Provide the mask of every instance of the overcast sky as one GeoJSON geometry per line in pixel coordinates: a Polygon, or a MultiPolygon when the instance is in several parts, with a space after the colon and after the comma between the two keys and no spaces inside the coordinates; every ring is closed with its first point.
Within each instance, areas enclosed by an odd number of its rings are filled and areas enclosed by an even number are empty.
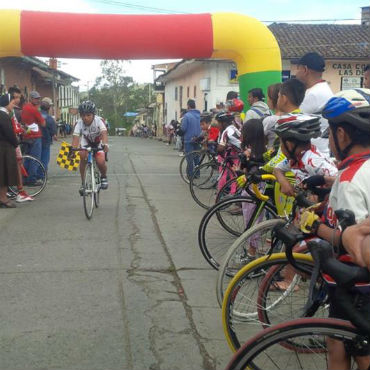
{"type": "MultiPolygon", "coordinates": [[[[46,11],[65,12],[133,14],[143,14],[196,13],[222,11],[243,13],[266,22],[277,21],[293,21],[327,19],[338,19],[337,23],[358,23],[361,15],[361,7],[370,5],[369,0],[354,0],[350,1],[338,0],[312,0],[305,2],[294,0],[262,0],[258,1],[236,0],[229,2],[222,0],[188,0],[184,1],[170,0],[60,0],[17,0],[14,5],[10,3],[4,4],[6,0],[1,0],[0,9],[11,8],[46,11]]],[[[99,60],[60,59],[61,69],[80,79],[80,90],[86,90],[87,86],[91,87],[100,71],[99,60]]],[[[133,76],[134,80],[140,83],[152,82],[153,77],[151,65],[163,61],[155,60],[136,60],[126,65],[127,74],[133,76]]],[[[313,21],[309,23],[318,23],[313,21]]]]}

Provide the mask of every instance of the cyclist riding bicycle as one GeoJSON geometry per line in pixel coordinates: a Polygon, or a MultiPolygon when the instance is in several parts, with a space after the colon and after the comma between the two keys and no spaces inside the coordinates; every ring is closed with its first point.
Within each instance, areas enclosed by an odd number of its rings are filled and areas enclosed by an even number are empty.
{"type": "MultiPolygon", "coordinates": [[[[81,147],[82,148],[90,146],[101,149],[96,154],[96,162],[101,174],[101,189],[108,189],[107,168],[105,157],[105,153],[109,151],[107,130],[105,125],[100,117],[96,115],[96,105],[91,101],[85,101],[80,104],[78,108],[81,118],[77,122],[74,129],[72,143],[72,147],[75,148],[81,147]]],[[[80,155],[81,160],[80,165],[80,173],[83,182],[88,152],[81,150],[80,155]]],[[[79,191],[80,195],[83,195],[83,187],[82,185],[79,191]]]]}

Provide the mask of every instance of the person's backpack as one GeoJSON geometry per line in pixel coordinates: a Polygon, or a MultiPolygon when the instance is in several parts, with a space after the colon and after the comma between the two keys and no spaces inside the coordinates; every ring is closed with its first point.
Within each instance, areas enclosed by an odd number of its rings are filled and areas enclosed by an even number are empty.
{"type": "Polygon", "coordinates": [[[270,110],[269,113],[264,113],[258,109],[254,107],[251,107],[250,110],[251,110],[258,114],[261,120],[262,120],[267,117],[272,115],[270,110]]]}

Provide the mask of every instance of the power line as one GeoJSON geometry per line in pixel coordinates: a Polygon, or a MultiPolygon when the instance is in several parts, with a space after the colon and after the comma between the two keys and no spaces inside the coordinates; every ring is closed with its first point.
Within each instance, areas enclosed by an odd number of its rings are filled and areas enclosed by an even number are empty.
{"type": "MultiPolygon", "coordinates": [[[[140,10],[152,12],[156,12],[172,14],[174,13],[187,14],[192,14],[184,11],[146,6],[135,3],[122,2],[113,0],[91,0],[94,2],[100,3],[108,5],[114,5],[114,6],[140,10]]],[[[331,22],[354,21],[361,21],[361,18],[338,18],[334,19],[297,19],[281,20],[277,19],[273,20],[261,20],[261,22],[266,23],[288,23],[303,22],[301,23],[308,22],[331,22]]]]}

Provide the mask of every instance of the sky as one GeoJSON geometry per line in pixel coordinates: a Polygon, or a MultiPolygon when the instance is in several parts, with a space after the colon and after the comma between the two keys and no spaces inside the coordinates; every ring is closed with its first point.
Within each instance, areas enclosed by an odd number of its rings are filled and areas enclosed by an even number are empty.
{"type": "MultiPolygon", "coordinates": [[[[87,13],[124,14],[154,14],[224,12],[236,12],[248,15],[265,22],[300,21],[305,20],[309,23],[317,24],[316,20],[330,20],[330,23],[358,23],[361,15],[361,7],[370,5],[370,0],[311,0],[306,2],[294,0],[261,0],[257,1],[237,0],[230,1],[220,0],[188,0],[184,1],[172,0],[17,0],[14,4],[0,0],[0,9],[18,9],[61,12],[87,13]]],[[[60,63],[60,69],[80,79],[79,84],[81,92],[93,86],[95,79],[100,73],[100,60],[70,59],[58,59],[60,63]]],[[[165,62],[161,60],[134,60],[125,65],[127,74],[133,77],[137,83],[153,82],[153,73],[151,69],[152,64],[165,62]]]]}

